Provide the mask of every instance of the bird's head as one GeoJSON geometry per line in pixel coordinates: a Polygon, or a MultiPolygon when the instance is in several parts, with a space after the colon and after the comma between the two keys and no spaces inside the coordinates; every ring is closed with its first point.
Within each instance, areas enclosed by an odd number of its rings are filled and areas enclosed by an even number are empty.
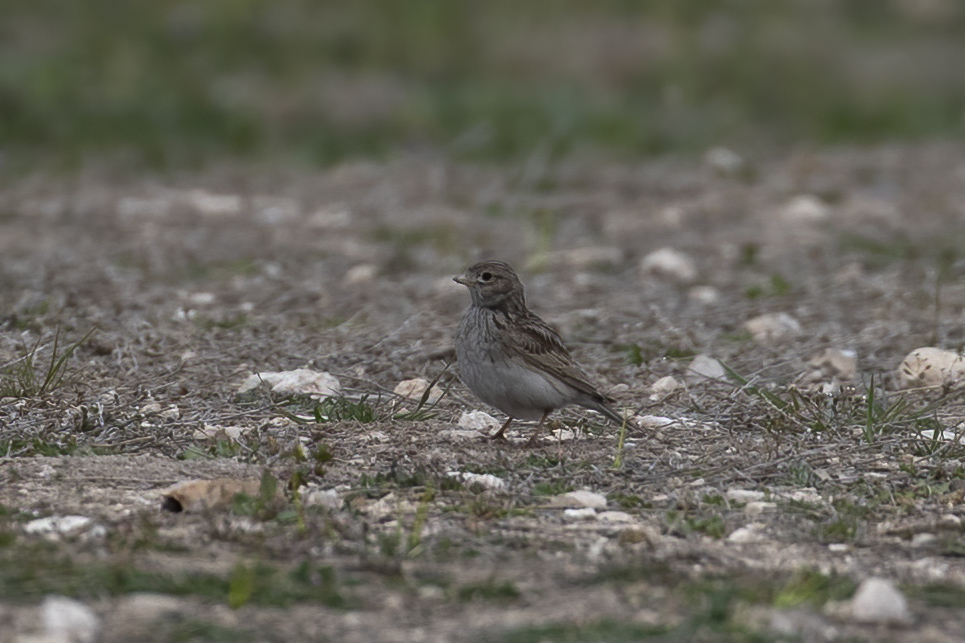
{"type": "Polygon", "coordinates": [[[514,270],[507,263],[493,260],[487,260],[471,265],[463,274],[453,277],[454,281],[465,286],[469,289],[473,305],[491,308],[495,308],[507,305],[525,307],[523,286],[514,270]]]}

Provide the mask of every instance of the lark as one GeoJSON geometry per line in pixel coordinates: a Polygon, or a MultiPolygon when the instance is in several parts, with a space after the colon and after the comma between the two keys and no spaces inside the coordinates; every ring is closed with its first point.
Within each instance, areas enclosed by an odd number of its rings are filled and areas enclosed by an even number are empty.
{"type": "Polygon", "coordinates": [[[547,417],[554,410],[573,404],[597,411],[619,425],[627,421],[609,406],[615,401],[599,391],[579,364],[573,359],[556,330],[527,308],[522,284],[516,273],[507,263],[490,260],[477,263],[452,279],[470,289],[471,303],[460,323],[455,342],[459,370],[463,381],[479,399],[510,417],[491,438],[504,440],[506,430],[514,420],[540,420],[528,443],[534,444],[547,417]]]}

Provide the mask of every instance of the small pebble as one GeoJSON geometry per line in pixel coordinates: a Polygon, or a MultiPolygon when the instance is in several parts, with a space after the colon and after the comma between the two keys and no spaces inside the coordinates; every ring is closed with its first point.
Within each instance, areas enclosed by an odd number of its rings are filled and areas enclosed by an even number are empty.
{"type": "Polygon", "coordinates": [[[854,620],[865,623],[898,624],[910,622],[911,616],[906,599],[890,580],[874,577],[862,581],[851,602],[852,612],[854,620]]]}

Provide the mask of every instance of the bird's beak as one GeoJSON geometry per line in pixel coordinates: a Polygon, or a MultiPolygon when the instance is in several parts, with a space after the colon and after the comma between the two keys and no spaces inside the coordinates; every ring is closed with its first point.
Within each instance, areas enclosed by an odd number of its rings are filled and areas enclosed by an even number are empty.
{"type": "Polygon", "coordinates": [[[471,282],[465,275],[457,275],[452,278],[454,282],[458,283],[464,286],[470,286],[471,282]]]}

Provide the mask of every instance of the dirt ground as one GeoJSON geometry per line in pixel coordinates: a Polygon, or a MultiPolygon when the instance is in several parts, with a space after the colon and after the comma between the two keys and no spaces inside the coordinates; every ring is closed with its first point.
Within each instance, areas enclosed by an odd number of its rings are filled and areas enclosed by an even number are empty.
{"type": "Polygon", "coordinates": [[[533,160],[518,168],[480,167],[415,156],[383,164],[349,164],[322,173],[234,168],[176,177],[131,178],[90,171],[71,178],[27,176],[0,186],[0,541],[0,642],[42,632],[37,605],[48,594],[76,597],[98,614],[102,641],[965,641],[964,446],[929,432],[955,431],[965,415],[957,390],[900,393],[896,369],[910,350],[927,345],[960,351],[965,340],[965,147],[934,145],[806,152],[746,161],[741,168],[706,160],[660,160],[632,166],[533,160]],[[534,449],[523,445],[531,427],[519,426],[503,445],[459,424],[464,412],[489,410],[457,380],[450,338],[469,297],[450,277],[479,257],[500,257],[519,268],[531,307],[558,327],[575,355],[624,411],[642,417],[620,447],[620,428],[577,408],[555,414],[560,424],[534,449]],[[262,478],[267,471],[279,482],[226,506],[182,514],[161,510],[165,489],[194,479],[262,478]],[[238,387],[251,373],[301,368],[330,372],[343,387],[339,403],[238,387]],[[860,623],[848,603],[858,585],[870,576],[891,579],[908,600],[910,617],[896,624],[860,623]],[[399,381],[435,377],[445,394],[434,405],[392,395],[399,381]],[[829,348],[856,354],[856,373],[817,367],[813,358],[829,348]],[[789,315],[771,338],[758,337],[744,322],[772,312],[789,315]],[[578,489],[601,494],[606,506],[572,507],[563,495],[578,489]],[[88,517],[75,528],[43,533],[36,518],[88,517]],[[652,265],[649,254],[666,247],[693,263],[652,265]],[[727,368],[713,380],[690,371],[694,359],[727,368]],[[651,389],[665,375],[680,385],[670,392],[651,389]]]}

